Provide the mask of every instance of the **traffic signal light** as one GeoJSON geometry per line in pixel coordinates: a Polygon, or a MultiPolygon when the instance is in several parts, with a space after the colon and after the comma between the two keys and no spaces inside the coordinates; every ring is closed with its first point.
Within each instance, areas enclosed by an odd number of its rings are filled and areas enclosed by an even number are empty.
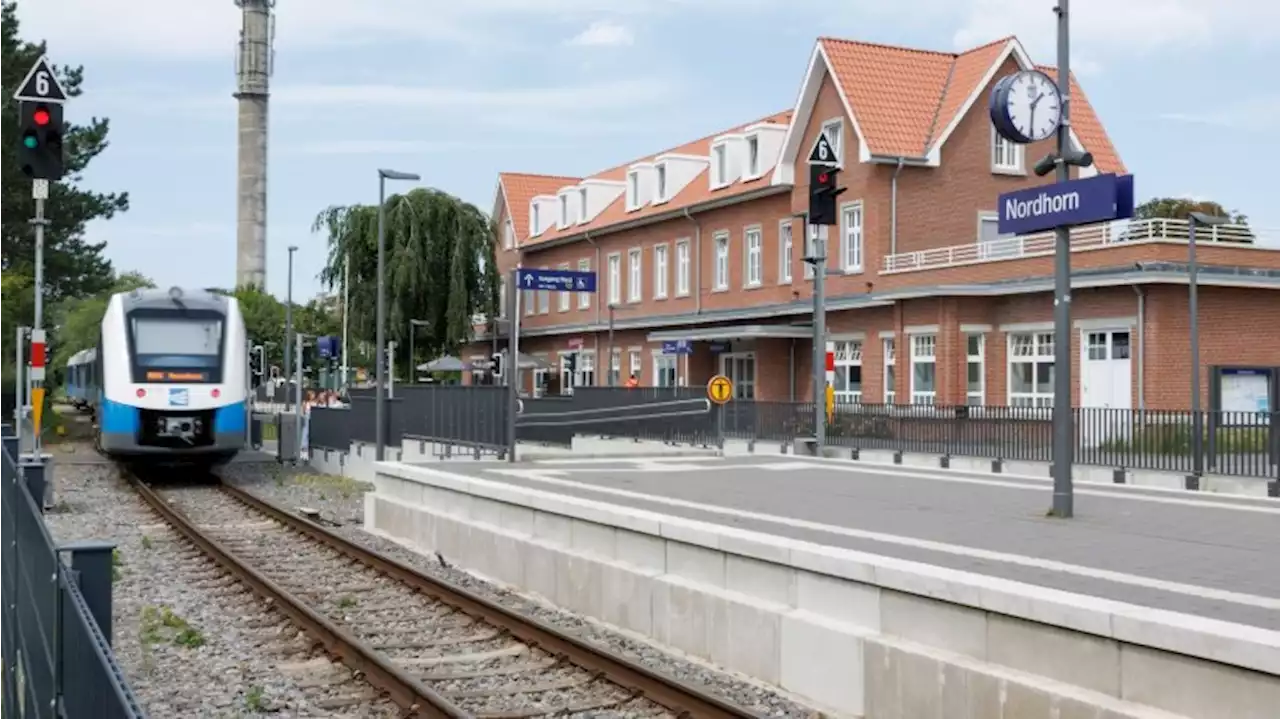
{"type": "Polygon", "coordinates": [[[20,114],[20,132],[19,165],[26,176],[35,179],[58,180],[63,177],[65,170],[63,140],[63,109],[60,103],[22,102],[20,114]]]}
{"type": "Polygon", "coordinates": [[[491,355],[492,366],[491,371],[493,378],[499,378],[503,377],[504,368],[503,363],[503,356],[501,352],[496,352],[491,355]]]}
{"type": "Polygon", "coordinates": [[[251,347],[249,353],[249,367],[251,386],[256,387],[261,383],[263,369],[262,366],[262,357],[260,353],[261,347],[251,347]]]}
{"type": "Polygon", "coordinates": [[[838,216],[836,199],[838,195],[844,192],[844,188],[837,188],[836,184],[839,172],[838,168],[822,165],[810,165],[809,203],[808,224],[817,225],[834,226],[838,224],[838,216]]]}

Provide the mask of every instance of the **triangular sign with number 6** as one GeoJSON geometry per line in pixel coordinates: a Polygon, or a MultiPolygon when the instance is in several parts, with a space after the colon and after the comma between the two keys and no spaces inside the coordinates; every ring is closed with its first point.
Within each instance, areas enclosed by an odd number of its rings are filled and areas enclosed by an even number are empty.
{"type": "Polygon", "coordinates": [[[808,164],[813,165],[827,165],[834,166],[838,165],[838,159],[830,141],[825,134],[819,136],[808,159],[808,164]]]}
{"type": "Polygon", "coordinates": [[[47,57],[41,56],[32,67],[24,79],[18,86],[13,98],[20,101],[37,102],[62,103],[67,102],[67,96],[60,84],[47,57]]]}

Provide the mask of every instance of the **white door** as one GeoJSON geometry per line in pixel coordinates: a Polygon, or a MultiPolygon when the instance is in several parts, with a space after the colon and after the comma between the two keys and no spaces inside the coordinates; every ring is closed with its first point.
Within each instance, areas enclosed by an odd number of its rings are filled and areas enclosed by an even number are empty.
{"type": "Polygon", "coordinates": [[[1131,334],[1129,330],[1087,330],[1082,332],[1081,393],[1081,413],[1078,420],[1082,436],[1089,445],[1095,446],[1110,440],[1122,440],[1128,437],[1131,424],[1130,410],[1132,406],[1131,334]]]}
{"type": "Polygon", "coordinates": [[[743,353],[728,353],[720,355],[721,373],[732,381],[734,397],[740,399],[755,399],[754,391],[756,379],[755,352],[745,352],[743,353]]]}

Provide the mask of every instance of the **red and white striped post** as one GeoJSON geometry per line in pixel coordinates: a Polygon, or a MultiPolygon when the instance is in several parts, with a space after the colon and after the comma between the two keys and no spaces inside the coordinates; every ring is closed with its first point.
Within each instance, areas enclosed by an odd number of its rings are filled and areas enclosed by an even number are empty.
{"type": "Polygon", "coordinates": [[[41,438],[41,423],[45,390],[43,386],[46,370],[46,335],[45,330],[37,328],[31,331],[30,358],[30,372],[33,430],[33,452],[35,457],[40,458],[42,445],[41,438]]]}
{"type": "Polygon", "coordinates": [[[825,397],[826,415],[827,413],[828,423],[832,422],[834,410],[835,354],[835,341],[826,341],[825,364],[825,376],[826,380],[825,397]]]}

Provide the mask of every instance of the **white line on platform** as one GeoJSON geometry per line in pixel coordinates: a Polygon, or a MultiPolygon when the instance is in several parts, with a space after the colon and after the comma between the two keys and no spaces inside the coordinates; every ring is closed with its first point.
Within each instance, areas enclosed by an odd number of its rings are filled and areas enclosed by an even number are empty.
{"type": "Polygon", "coordinates": [[[713,455],[691,455],[687,456],[674,454],[669,456],[655,455],[642,455],[605,457],[571,458],[562,459],[554,458],[545,458],[531,461],[536,464],[592,465],[618,463],[657,463],[672,462],[676,463],[695,462],[722,461],[721,457],[713,455]]]}
{"type": "Polygon", "coordinates": [[[546,484],[641,500],[665,505],[692,509],[709,514],[734,517],[865,540],[1055,572],[1242,605],[1280,611],[1280,599],[1211,588],[1034,557],[939,542],[913,537],[860,530],[810,521],[671,498],[663,496],[555,478],[540,470],[504,469],[488,469],[489,473],[508,476],[546,484]]]}
{"type": "MultiPolygon", "coordinates": [[[[1186,494],[1186,490],[1167,489],[1108,484],[1076,480],[1075,495],[1108,497],[1118,499],[1280,515],[1280,506],[1263,506],[1244,502],[1259,498],[1229,495],[1222,498],[1196,498],[1165,496],[1158,496],[1142,493],[1147,490],[1186,494]],[[1086,484],[1091,488],[1079,488],[1086,484]]],[[[926,472],[870,467],[847,460],[817,461],[786,462],[796,471],[800,471],[802,464],[807,469],[820,470],[830,469],[849,473],[899,477],[1000,487],[1042,492],[1053,484],[1051,479],[1016,475],[1017,479],[1000,479],[948,474],[949,470],[942,469],[926,472]]]]}

